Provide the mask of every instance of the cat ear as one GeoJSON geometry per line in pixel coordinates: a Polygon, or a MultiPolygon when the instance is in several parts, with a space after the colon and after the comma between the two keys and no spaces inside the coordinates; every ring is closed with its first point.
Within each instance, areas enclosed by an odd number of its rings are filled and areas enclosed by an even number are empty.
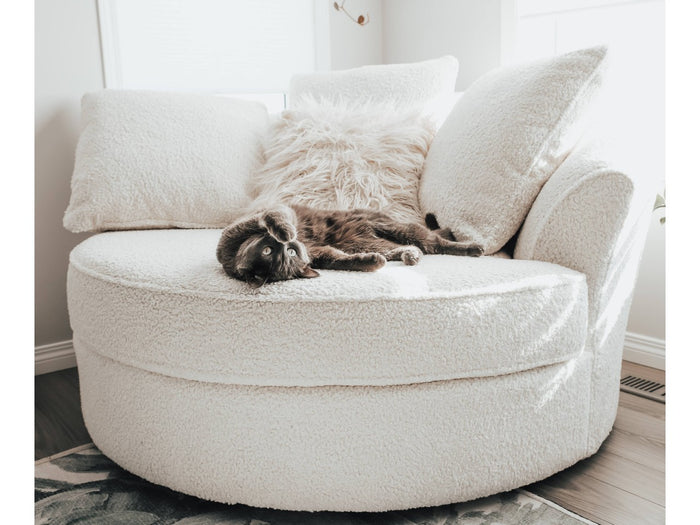
{"type": "Polygon", "coordinates": [[[318,272],[307,265],[301,271],[300,277],[307,278],[313,278],[321,276],[318,272]]]}

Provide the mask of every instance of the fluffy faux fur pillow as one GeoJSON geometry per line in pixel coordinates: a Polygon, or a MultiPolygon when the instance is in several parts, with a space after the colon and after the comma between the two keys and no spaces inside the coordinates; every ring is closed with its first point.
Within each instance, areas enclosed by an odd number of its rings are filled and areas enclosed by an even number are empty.
{"type": "Polygon", "coordinates": [[[306,97],[295,109],[284,111],[272,125],[265,147],[265,160],[261,171],[254,180],[253,207],[264,207],[275,203],[300,204],[323,209],[342,209],[365,208],[381,210],[401,221],[423,221],[418,201],[418,185],[427,152],[435,132],[433,122],[420,114],[420,109],[398,110],[393,106],[321,101],[306,97]]]}

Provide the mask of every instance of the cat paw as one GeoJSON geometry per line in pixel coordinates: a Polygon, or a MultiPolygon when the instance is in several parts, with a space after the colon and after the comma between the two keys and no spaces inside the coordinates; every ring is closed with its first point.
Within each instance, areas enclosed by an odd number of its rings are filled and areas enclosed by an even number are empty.
{"type": "Polygon", "coordinates": [[[375,271],[383,267],[386,263],[386,258],[382,255],[378,253],[364,253],[360,254],[357,254],[355,259],[358,264],[357,269],[361,271],[375,271]]]}
{"type": "Polygon", "coordinates": [[[475,244],[468,247],[466,252],[467,256],[475,257],[479,257],[483,255],[484,251],[483,247],[475,244]]]}
{"type": "Polygon", "coordinates": [[[295,227],[290,223],[288,218],[283,213],[277,212],[269,212],[264,215],[263,219],[268,232],[276,239],[280,242],[285,243],[294,239],[297,233],[295,227]]]}
{"type": "Polygon", "coordinates": [[[401,259],[404,264],[412,266],[417,264],[420,260],[423,254],[420,249],[411,247],[405,250],[401,254],[401,259]]]}

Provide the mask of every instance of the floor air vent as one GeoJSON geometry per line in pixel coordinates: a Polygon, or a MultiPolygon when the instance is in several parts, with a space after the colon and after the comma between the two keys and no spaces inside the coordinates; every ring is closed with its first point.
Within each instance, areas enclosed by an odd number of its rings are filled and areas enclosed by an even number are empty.
{"type": "Polygon", "coordinates": [[[621,390],[627,392],[647,398],[665,403],[665,385],[660,383],[631,375],[629,375],[621,379],[621,390]]]}

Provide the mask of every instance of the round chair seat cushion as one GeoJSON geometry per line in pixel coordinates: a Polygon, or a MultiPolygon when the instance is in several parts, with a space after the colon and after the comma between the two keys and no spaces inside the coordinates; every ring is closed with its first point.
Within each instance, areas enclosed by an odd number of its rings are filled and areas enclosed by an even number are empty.
{"type": "Polygon", "coordinates": [[[587,322],[586,280],[583,274],[550,263],[489,257],[474,258],[440,255],[425,256],[416,267],[392,261],[375,273],[320,271],[321,277],[267,284],[257,289],[226,276],[214,255],[221,230],[149,230],[99,233],[83,242],[71,252],[68,281],[70,317],[75,339],[103,356],[131,366],[173,377],[230,384],[270,386],[391,385],[505,374],[565,361],[582,352],[587,322]]]}

